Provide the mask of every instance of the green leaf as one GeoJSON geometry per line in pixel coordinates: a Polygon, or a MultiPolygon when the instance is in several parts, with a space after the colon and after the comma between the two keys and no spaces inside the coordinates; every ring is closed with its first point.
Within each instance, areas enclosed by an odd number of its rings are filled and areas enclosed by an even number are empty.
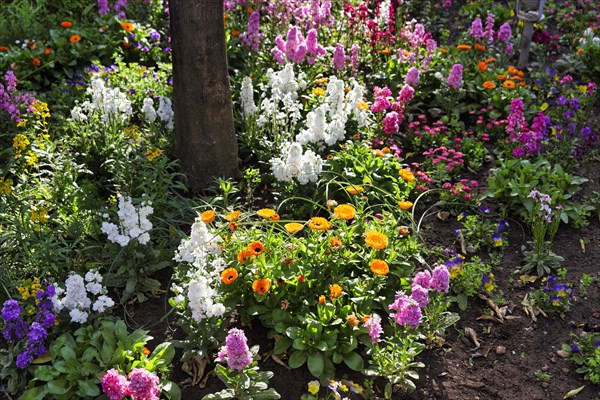
{"type": "Polygon", "coordinates": [[[67,381],[63,379],[58,379],[60,380],[52,380],[47,383],[48,393],[54,395],[64,395],[70,391],[71,387],[67,381]]]}
{"type": "Polygon", "coordinates": [[[272,388],[270,388],[263,391],[253,394],[252,397],[253,400],[274,400],[279,399],[282,397],[272,388]]]}
{"type": "Polygon", "coordinates": [[[93,381],[88,379],[89,380],[82,380],[78,382],[78,385],[81,390],[85,396],[90,397],[95,397],[99,396],[101,392],[100,391],[98,384],[93,381]]]}
{"type": "Polygon", "coordinates": [[[307,352],[303,351],[294,351],[290,356],[288,363],[291,368],[298,368],[302,366],[307,360],[308,356],[307,352]]]}
{"type": "Polygon", "coordinates": [[[273,350],[274,354],[282,354],[286,352],[288,350],[292,343],[292,339],[291,339],[287,337],[282,337],[281,339],[276,342],[273,350]]]}
{"type": "Polygon", "coordinates": [[[322,375],[324,366],[323,353],[319,352],[313,352],[308,355],[308,368],[312,375],[316,377],[320,377],[322,375]]]}
{"type": "Polygon", "coordinates": [[[175,352],[174,348],[170,342],[165,342],[160,344],[156,347],[148,359],[152,360],[159,359],[162,361],[159,363],[155,365],[169,364],[174,357],[175,356],[175,352]]]}
{"type": "Polygon", "coordinates": [[[48,392],[46,385],[42,386],[34,387],[25,391],[18,399],[19,400],[44,400],[48,392]]]}
{"type": "Polygon", "coordinates": [[[77,357],[75,352],[72,348],[67,346],[68,347],[63,347],[60,351],[60,353],[64,359],[68,364],[73,361],[77,361],[77,357]]]}
{"type": "Polygon", "coordinates": [[[355,371],[361,371],[364,367],[364,361],[362,357],[357,353],[353,351],[350,352],[345,354],[344,357],[344,363],[350,368],[355,371]]]}
{"type": "Polygon", "coordinates": [[[175,383],[171,381],[165,381],[162,385],[162,391],[165,392],[170,400],[181,400],[181,391],[178,385],[175,383]]]}

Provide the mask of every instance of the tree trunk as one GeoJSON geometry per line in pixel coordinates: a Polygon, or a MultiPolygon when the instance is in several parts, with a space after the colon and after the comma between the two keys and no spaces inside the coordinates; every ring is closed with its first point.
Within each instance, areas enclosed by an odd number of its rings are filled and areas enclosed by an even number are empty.
{"type": "Polygon", "coordinates": [[[175,115],[175,154],[179,158],[182,170],[188,178],[188,185],[193,192],[197,192],[207,187],[216,177],[233,178],[240,176],[237,141],[234,128],[231,94],[228,74],[223,13],[223,0],[170,0],[170,11],[173,54],[174,109],[175,115]]]}

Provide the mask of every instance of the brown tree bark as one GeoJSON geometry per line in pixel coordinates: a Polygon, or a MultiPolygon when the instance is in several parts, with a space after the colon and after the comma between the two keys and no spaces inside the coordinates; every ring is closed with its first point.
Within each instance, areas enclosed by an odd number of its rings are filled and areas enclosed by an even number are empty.
{"type": "Polygon", "coordinates": [[[228,73],[223,13],[223,0],[170,0],[171,33],[173,53],[173,70],[175,126],[175,152],[180,161],[182,170],[188,178],[188,185],[193,192],[197,192],[207,187],[216,177],[233,178],[240,176],[238,161],[238,149],[233,120],[233,108],[228,73]]]}

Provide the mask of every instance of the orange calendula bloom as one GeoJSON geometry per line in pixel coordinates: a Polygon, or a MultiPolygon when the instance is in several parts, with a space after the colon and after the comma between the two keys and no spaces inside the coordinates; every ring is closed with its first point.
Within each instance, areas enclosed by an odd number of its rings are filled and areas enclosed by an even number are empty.
{"type": "Polygon", "coordinates": [[[383,260],[377,259],[373,259],[370,264],[370,268],[371,272],[375,274],[380,276],[384,276],[388,274],[389,272],[389,267],[387,263],[383,260]]]}
{"type": "Polygon", "coordinates": [[[413,205],[413,203],[409,201],[398,201],[398,205],[402,210],[406,210],[410,209],[413,205]]]}
{"type": "Polygon", "coordinates": [[[406,181],[411,182],[415,181],[416,180],[415,176],[410,170],[406,169],[403,169],[399,171],[399,173],[400,177],[406,181]]]}
{"type": "Polygon", "coordinates": [[[368,231],[365,235],[365,241],[367,245],[375,249],[379,250],[383,249],[387,247],[389,242],[388,238],[385,234],[375,231],[368,231]]]}
{"type": "Polygon", "coordinates": [[[320,230],[324,231],[330,229],[332,225],[331,224],[328,220],[322,217],[313,217],[308,223],[309,228],[313,230],[320,230]]]}
{"type": "Polygon", "coordinates": [[[128,22],[125,22],[121,23],[121,25],[124,30],[128,32],[133,32],[135,29],[134,25],[132,23],[128,22]]]}
{"type": "Polygon", "coordinates": [[[257,256],[263,253],[264,251],[264,245],[259,241],[255,241],[248,246],[248,249],[253,252],[254,255],[257,256]]]}
{"type": "Polygon", "coordinates": [[[254,252],[251,250],[247,249],[243,249],[239,251],[237,255],[237,259],[240,263],[245,264],[247,260],[253,258],[254,256],[254,252]]]}
{"type": "Polygon", "coordinates": [[[457,49],[463,51],[471,50],[472,48],[472,46],[465,44],[461,44],[457,46],[457,49]]]}
{"type": "Polygon", "coordinates": [[[201,213],[200,216],[201,221],[207,224],[213,222],[215,218],[215,214],[216,215],[214,210],[208,210],[201,213]]]}
{"type": "Polygon", "coordinates": [[[490,63],[495,61],[495,58],[493,57],[491,57],[483,61],[487,62],[485,63],[490,63]]]}
{"type": "Polygon", "coordinates": [[[32,64],[37,67],[41,65],[41,63],[40,59],[36,57],[35,59],[34,57],[31,61],[32,64]]]}
{"type": "Polygon", "coordinates": [[[354,195],[358,194],[363,192],[364,190],[362,186],[353,185],[345,188],[345,189],[349,194],[354,195]]]}
{"type": "Polygon", "coordinates": [[[241,211],[240,210],[236,210],[236,211],[231,212],[224,217],[226,221],[232,222],[230,221],[236,221],[239,217],[241,215],[241,211]]]}
{"type": "Polygon", "coordinates": [[[336,237],[330,239],[330,246],[335,249],[339,249],[343,248],[343,245],[340,239],[336,237]]]}
{"type": "Polygon", "coordinates": [[[236,269],[234,268],[226,268],[221,274],[221,280],[223,283],[228,285],[234,282],[238,277],[238,273],[236,269]]]}
{"type": "Polygon", "coordinates": [[[341,295],[343,290],[341,286],[339,284],[335,283],[330,286],[330,297],[333,299],[337,298],[341,295]]]}
{"type": "Polygon", "coordinates": [[[270,218],[273,220],[280,220],[280,215],[276,213],[270,218]]]}
{"type": "Polygon", "coordinates": [[[275,210],[268,208],[262,208],[264,209],[259,209],[256,214],[265,219],[270,219],[276,214],[275,210]]]}
{"type": "Polygon", "coordinates": [[[382,54],[386,55],[390,53],[392,51],[388,48],[384,49],[383,49],[379,51],[382,54]]]}
{"type": "Polygon", "coordinates": [[[77,34],[70,36],[69,41],[72,43],[77,43],[81,41],[82,37],[79,35],[77,34]]]}
{"type": "Polygon", "coordinates": [[[398,229],[398,233],[403,236],[405,236],[409,235],[410,231],[410,228],[406,226],[400,226],[398,229]]]}
{"type": "Polygon", "coordinates": [[[8,52],[10,50],[9,47],[5,46],[0,46],[0,51],[3,52],[8,52]]]}
{"type": "Polygon", "coordinates": [[[45,50],[43,52],[44,55],[48,55],[52,53],[52,49],[50,48],[45,48],[45,50]]]}
{"type": "Polygon", "coordinates": [[[506,80],[503,84],[504,87],[508,89],[514,89],[515,87],[516,86],[514,81],[510,80],[506,80]]]}
{"type": "Polygon", "coordinates": [[[507,76],[505,75],[498,75],[497,78],[497,80],[501,81],[505,81],[507,78],[507,76]]]}
{"type": "Polygon", "coordinates": [[[488,67],[486,62],[484,61],[482,61],[478,63],[478,67],[479,71],[483,72],[487,72],[488,71],[488,67]]]}
{"type": "Polygon", "coordinates": [[[439,48],[439,51],[444,54],[447,54],[449,51],[448,50],[443,48],[439,48]]]}
{"type": "Polygon", "coordinates": [[[373,154],[378,157],[380,157],[384,156],[384,154],[381,150],[377,149],[373,151],[373,154]]]}
{"type": "Polygon", "coordinates": [[[475,44],[474,46],[476,50],[481,51],[485,51],[486,49],[486,47],[480,44],[475,44]]]}
{"type": "Polygon", "coordinates": [[[325,295],[320,295],[318,300],[319,302],[319,304],[325,304],[326,300],[326,299],[325,295]]]}
{"type": "Polygon", "coordinates": [[[335,216],[340,219],[349,220],[353,219],[356,215],[356,210],[352,205],[348,204],[344,204],[337,206],[333,211],[335,216]]]}
{"type": "Polygon", "coordinates": [[[72,23],[68,21],[63,21],[60,23],[61,27],[66,28],[70,28],[72,25],[72,23]]]}
{"type": "Polygon", "coordinates": [[[497,85],[493,82],[491,81],[487,81],[482,84],[483,88],[488,89],[494,89],[496,86],[497,85]]]}
{"type": "Polygon", "coordinates": [[[143,350],[143,352],[145,356],[149,356],[151,353],[151,351],[146,347],[144,347],[143,350]]]}
{"type": "Polygon", "coordinates": [[[253,291],[260,294],[264,294],[270,290],[271,284],[270,280],[265,278],[260,278],[262,279],[255,280],[252,284],[253,291]]]}
{"type": "Polygon", "coordinates": [[[239,36],[240,32],[238,30],[234,29],[231,30],[231,35],[235,37],[239,36]]]}
{"type": "Polygon", "coordinates": [[[289,234],[293,234],[302,230],[303,228],[303,224],[298,223],[294,222],[292,222],[284,225],[284,227],[289,234]]]}
{"type": "Polygon", "coordinates": [[[323,96],[325,94],[325,90],[323,88],[317,87],[319,88],[314,88],[311,93],[317,96],[323,96]]]}
{"type": "Polygon", "coordinates": [[[228,226],[230,231],[234,231],[238,228],[238,224],[234,221],[230,222],[229,222],[228,226]]]}
{"type": "Polygon", "coordinates": [[[357,317],[355,315],[351,315],[347,317],[347,319],[348,323],[353,326],[356,327],[359,325],[359,321],[357,317]]]}

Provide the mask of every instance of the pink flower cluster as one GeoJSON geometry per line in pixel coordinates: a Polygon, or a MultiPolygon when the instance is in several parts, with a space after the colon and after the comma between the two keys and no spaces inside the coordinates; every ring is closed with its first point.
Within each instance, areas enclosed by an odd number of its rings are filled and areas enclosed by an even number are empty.
{"type": "Polygon", "coordinates": [[[252,355],[247,344],[247,339],[243,331],[233,327],[228,333],[225,346],[222,347],[218,354],[218,361],[226,361],[228,366],[232,370],[241,370],[248,366],[252,361],[252,355]]]}
{"type": "Polygon", "coordinates": [[[528,127],[523,112],[524,104],[518,97],[512,100],[510,107],[510,113],[507,119],[507,123],[506,132],[509,136],[509,142],[518,146],[512,150],[512,155],[517,158],[525,157],[527,155],[536,154],[540,152],[541,148],[541,142],[546,136],[547,127],[549,120],[547,116],[540,112],[534,118],[530,129],[528,127]]]}
{"type": "Polygon", "coordinates": [[[455,170],[460,168],[464,163],[463,153],[453,148],[449,148],[445,146],[441,146],[436,149],[431,148],[423,153],[434,165],[442,164],[446,164],[445,168],[447,172],[451,172],[455,170]]]}
{"type": "Polygon", "coordinates": [[[29,93],[20,94],[17,90],[17,79],[13,71],[10,70],[5,73],[4,78],[5,86],[0,82],[0,111],[6,111],[8,114],[11,120],[19,122],[23,119],[20,118],[21,108],[24,104],[28,107],[27,110],[31,112],[31,106],[35,100],[34,96],[29,93]]]}
{"type": "Polygon", "coordinates": [[[159,378],[154,374],[142,368],[134,368],[129,375],[129,380],[115,369],[108,370],[101,380],[102,391],[108,396],[110,400],[121,400],[128,396],[132,396],[133,400],[159,400],[158,394],[159,390],[158,386],[159,382],[159,378]]]}
{"type": "Polygon", "coordinates": [[[429,271],[423,271],[418,273],[413,280],[411,287],[411,295],[408,296],[402,291],[397,292],[393,303],[388,307],[396,312],[389,315],[400,325],[407,325],[413,329],[419,326],[422,315],[421,308],[425,307],[429,302],[429,293],[430,289],[440,293],[447,293],[449,289],[450,275],[448,270],[445,265],[440,265],[435,268],[431,274],[429,271]]]}
{"type": "Polygon", "coordinates": [[[429,65],[432,59],[433,54],[437,48],[437,43],[432,37],[431,33],[425,31],[424,25],[413,21],[407,21],[400,31],[399,36],[404,43],[408,45],[407,48],[402,48],[398,49],[398,62],[405,63],[413,67],[418,66],[424,72],[429,71],[429,65]],[[424,47],[425,51],[421,51],[424,47]]]}
{"type": "Polygon", "coordinates": [[[449,190],[457,199],[462,200],[470,200],[478,190],[479,184],[476,180],[461,179],[459,182],[452,184],[449,182],[447,182],[442,185],[442,189],[449,190]]]}
{"type": "Polygon", "coordinates": [[[260,32],[260,14],[258,11],[254,11],[250,16],[247,28],[247,32],[240,34],[240,38],[242,39],[242,43],[247,46],[250,46],[254,51],[258,51],[260,42],[262,35],[260,32]]]}
{"type": "Polygon", "coordinates": [[[404,118],[403,112],[407,104],[413,99],[415,91],[413,87],[405,83],[397,98],[392,102],[393,99],[391,90],[387,87],[382,88],[378,87],[374,88],[375,101],[371,107],[371,111],[375,113],[386,113],[382,121],[384,132],[389,135],[399,132],[399,125],[403,122],[404,118]]]}
{"type": "Polygon", "coordinates": [[[314,28],[309,31],[305,39],[298,27],[292,26],[288,32],[286,41],[279,34],[275,40],[276,46],[271,51],[276,61],[281,64],[286,64],[286,58],[288,62],[301,63],[306,59],[309,64],[313,64],[318,56],[326,54],[325,49],[317,42],[317,32],[314,28]]]}
{"type": "Polygon", "coordinates": [[[333,64],[335,69],[338,70],[343,69],[347,60],[351,59],[350,58],[349,56],[346,56],[344,46],[341,44],[337,44],[335,49],[333,53],[333,64]]]}
{"type": "Polygon", "coordinates": [[[364,323],[364,327],[370,332],[368,333],[371,338],[372,344],[377,343],[381,341],[380,337],[383,331],[381,324],[381,319],[378,315],[373,315],[364,323]]]}
{"type": "Polygon", "coordinates": [[[447,79],[447,82],[449,86],[453,89],[457,90],[461,88],[463,81],[462,76],[463,72],[463,68],[462,64],[454,64],[447,79]]]}

